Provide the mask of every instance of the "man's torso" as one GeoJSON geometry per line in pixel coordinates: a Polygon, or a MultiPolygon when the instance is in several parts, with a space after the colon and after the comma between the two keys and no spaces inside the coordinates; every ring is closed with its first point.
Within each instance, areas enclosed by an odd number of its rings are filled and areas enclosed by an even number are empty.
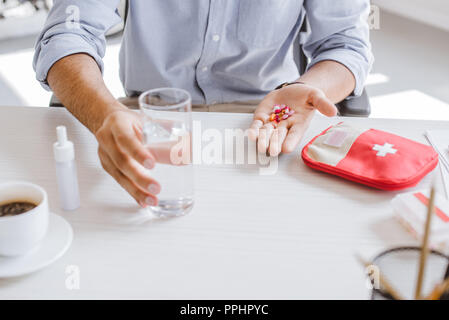
{"type": "Polygon", "coordinates": [[[296,79],[299,75],[293,52],[293,45],[304,17],[301,1],[279,0],[254,0],[216,1],[204,0],[190,1],[168,0],[132,0],[130,6],[120,58],[121,62],[121,78],[128,95],[134,95],[151,88],[160,87],[178,87],[188,90],[192,95],[193,102],[197,104],[213,104],[225,102],[259,100],[268,92],[282,82],[296,79]]]}

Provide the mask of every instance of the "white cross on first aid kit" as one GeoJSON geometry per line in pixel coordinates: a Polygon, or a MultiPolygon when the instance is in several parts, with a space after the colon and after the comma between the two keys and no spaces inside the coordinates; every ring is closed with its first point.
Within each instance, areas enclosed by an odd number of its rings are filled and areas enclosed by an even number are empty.
{"type": "Polygon", "coordinates": [[[395,146],[386,142],[383,146],[376,144],[373,146],[373,150],[378,151],[377,156],[384,157],[388,154],[394,154],[398,151],[392,147],[395,146]]]}

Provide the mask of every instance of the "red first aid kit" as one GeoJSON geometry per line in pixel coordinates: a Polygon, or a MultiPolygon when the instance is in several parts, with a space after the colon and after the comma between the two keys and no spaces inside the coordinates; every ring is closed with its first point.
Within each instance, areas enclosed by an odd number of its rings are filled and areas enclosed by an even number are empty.
{"type": "Polygon", "coordinates": [[[438,155],[432,147],[408,139],[394,134],[374,129],[358,128],[344,123],[340,123],[327,129],[307,144],[302,151],[302,157],[306,165],[314,169],[326,172],[356,182],[380,189],[387,190],[398,190],[413,187],[438,165],[438,155]]]}

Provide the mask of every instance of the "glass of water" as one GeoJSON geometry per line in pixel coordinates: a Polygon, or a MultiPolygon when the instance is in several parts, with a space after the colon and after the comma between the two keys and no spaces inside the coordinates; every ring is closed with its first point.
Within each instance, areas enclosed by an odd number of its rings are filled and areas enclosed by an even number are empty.
{"type": "Polygon", "coordinates": [[[149,149],[156,159],[156,164],[150,175],[161,184],[161,192],[158,196],[158,205],[149,208],[155,215],[166,217],[184,215],[192,209],[194,201],[193,196],[193,175],[192,152],[192,127],[191,98],[189,93],[185,90],[172,88],[159,88],[142,93],[138,100],[143,116],[143,137],[145,146],[149,149]]]}

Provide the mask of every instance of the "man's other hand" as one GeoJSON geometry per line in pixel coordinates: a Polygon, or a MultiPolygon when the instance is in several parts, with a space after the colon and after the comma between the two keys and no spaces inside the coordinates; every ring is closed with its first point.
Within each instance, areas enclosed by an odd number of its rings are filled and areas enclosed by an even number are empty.
{"type": "Polygon", "coordinates": [[[142,122],[138,114],[132,111],[126,110],[119,110],[111,113],[104,119],[103,123],[95,134],[99,144],[98,152],[101,163],[103,167],[137,202],[140,206],[144,207],[157,205],[158,200],[156,196],[160,191],[161,187],[158,182],[151,178],[148,169],[154,168],[156,161],[154,157],[148,149],[142,144],[142,122]]]}

